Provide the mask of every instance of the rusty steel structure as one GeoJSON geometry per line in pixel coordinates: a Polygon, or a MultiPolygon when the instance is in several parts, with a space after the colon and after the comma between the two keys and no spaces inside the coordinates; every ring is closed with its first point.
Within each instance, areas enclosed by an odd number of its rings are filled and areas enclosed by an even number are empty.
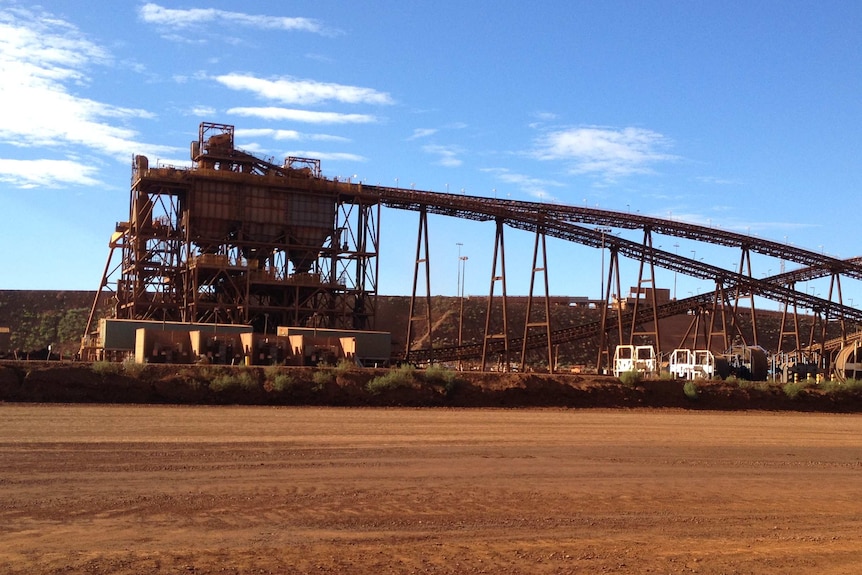
{"type": "MultiPolygon", "coordinates": [[[[505,226],[535,233],[538,241],[551,237],[611,252],[604,292],[601,321],[555,331],[549,322],[539,324],[545,332],[521,337],[508,333],[506,317],[506,292],[503,286],[503,333],[490,334],[487,327],[482,342],[458,346],[434,346],[429,312],[423,348],[414,349],[412,334],[408,331],[406,359],[416,362],[457,360],[480,357],[484,369],[491,355],[503,357],[498,363],[504,369],[524,361],[526,349],[544,348],[550,358],[552,346],[587,338],[600,339],[597,367],[606,366],[613,335],[616,343],[631,343],[637,336],[649,338],[659,351],[659,319],[690,312],[696,319],[708,314],[705,346],[723,351],[729,347],[732,337],[754,346],[759,345],[754,296],[774,301],[783,306],[781,334],[778,352],[794,354],[802,361],[818,361],[827,371],[837,351],[857,336],[849,334],[848,324],[862,324],[862,311],[842,302],[841,278],[862,279],[862,258],[843,260],[785,243],[775,242],[712,227],[610,210],[374,186],[366,186],[362,192],[377,197],[385,207],[420,212],[419,242],[428,243],[427,213],[474,220],[496,222],[495,258],[489,300],[494,298],[497,283],[505,286],[505,265],[498,269],[496,258],[505,259],[503,232],[505,226]],[[661,304],[655,300],[635,304],[635,310],[614,309],[611,296],[613,284],[620,294],[619,257],[626,257],[639,262],[638,289],[653,285],[656,267],[714,283],[714,292],[661,304]],[[740,249],[738,269],[730,270],[654,247],[652,239],[654,233],[740,249]],[[751,259],[752,252],[803,265],[797,270],[759,279],[752,274],[751,259]],[[826,299],[795,289],[795,283],[821,277],[830,277],[830,289],[826,299]],[[799,330],[799,309],[811,311],[819,328],[810,332],[807,340],[799,330]],[[606,232],[613,229],[642,229],[644,241],[638,243],[606,232]],[[837,341],[826,339],[828,325],[837,323],[842,335],[837,341]],[[749,333],[742,331],[741,312],[750,314],[749,333]],[[748,299],[747,310],[739,304],[748,299]],[[520,356],[512,355],[519,348],[520,356]]],[[[421,259],[426,270],[431,266],[427,248],[421,259]]],[[[420,297],[415,280],[411,308],[420,297]]],[[[534,265],[532,273],[547,272],[547,262],[539,269],[534,265]]],[[[411,323],[419,317],[411,314],[411,323]]]]}
{"type": "MultiPolygon", "coordinates": [[[[321,178],[319,160],[290,157],[280,166],[235,148],[233,125],[201,123],[198,139],[191,144],[192,167],[150,166],[147,157],[135,156],[133,164],[129,219],[117,224],[99,291],[109,286],[109,277],[117,277],[113,299],[116,318],[205,323],[238,323],[252,325],[256,331],[274,333],[278,325],[365,330],[375,328],[380,202],[359,192],[359,184],[321,178]],[[114,252],[122,253],[118,264],[112,268],[114,252]]],[[[92,331],[93,315],[91,311],[86,333],[92,331]]]]}
{"type": "Polygon", "coordinates": [[[117,225],[100,287],[104,290],[116,276],[115,309],[116,317],[175,321],[244,323],[266,333],[278,325],[373,329],[375,323],[381,207],[418,213],[415,261],[404,360],[417,363],[479,359],[484,370],[493,358],[502,369],[525,368],[528,350],[539,351],[546,369],[554,370],[552,347],[591,337],[598,342],[597,368],[607,367],[613,345],[649,341],[660,355],[660,319],[683,313],[693,319],[685,338],[692,346],[723,351],[734,341],[759,346],[755,297],[778,302],[783,311],[777,353],[794,354],[802,361],[817,361],[826,370],[837,354],[856,337],[849,328],[862,322],[862,311],[842,301],[841,278],[862,279],[862,258],[843,260],[786,243],[775,242],[714,227],[611,210],[378,186],[322,177],[319,160],[288,157],[281,166],[235,148],[233,126],[203,122],[191,147],[192,168],[150,167],[144,156],[134,158],[129,219],[117,225]],[[495,223],[494,253],[484,332],[480,341],[443,347],[433,339],[428,214],[495,223]],[[547,236],[601,250],[608,255],[607,277],[603,277],[601,319],[579,326],[555,330],[549,310],[547,236]],[[527,231],[535,236],[525,328],[522,334],[510,333],[506,285],[505,228],[527,231]],[[655,234],[739,249],[738,267],[727,269],[654,246],[655,234]],[[657,301],[656,267],[710,282],[714,290],[685,299],[657,301]],[[613,296],[621,294],[620,257],[638,262],[638,273],[631,283],[640,295],[631,309],[621,307],[613,296]],[[797,270],[757,279],[752,272],[752,253],[801,265],[797,270]],[[826,299],[795,288],[798,283],[826,276],[830,282],[826,299]],[[808,310],[814,319],[808,335],[800,332],[800,310],[808,310]],[[642,241],[623,239],[613,230],[640,230],[642,241]],[[838,325],[839,337],[827,338],[828,327],[838,325]],[[114,251],[122,252],[118,267],[111,269],[114,251]],[[501,322],[491,323],[491,314],[502,311],[501,322]]]}

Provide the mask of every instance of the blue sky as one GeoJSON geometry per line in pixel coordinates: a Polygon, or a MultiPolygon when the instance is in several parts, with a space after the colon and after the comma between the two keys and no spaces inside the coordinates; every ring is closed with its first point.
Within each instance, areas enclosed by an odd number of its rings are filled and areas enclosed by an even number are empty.
{"type": "MultiPolygon", "coordinates": [[[[862,33],[862,2],[693,2],[465,1],[407,2],[135,2],[50,0],[37,4],[0,0],[0,185],[2,265],[0,289],[97,289],[115,222],[127,219],[131,157],[143,153],[153,161],[187,166],[189,144],[202,120],[236,125],[238,147],[281,160],[289,154],[321,158],[324,174],[401,187],[591,206],[684,220],[762,236],[842,257],[860,256],[855,216],[862,177],[862,33]]],[[[480,295],[489,293],[494,225],[430,217],[432,292],[455,295],[458,251],[468,256],[465,292],[480,295]]],[[[382,219],[379,293],[410,294],[417,225],[415,213],[384,211],[382,219]]],[[[600,251],[549,240],[549,278],[553,294],[599,296],[600,251]]],[[[506,230],[508,293],[526,294],[534,240],[528,233],[506,230]]],[[[737,251],[659,237],[654,244],[728,268],[740,260],[737,251]]],[[[779,273],[782,262],[754,257],[755,276],[779,273]]],[[[713,287],[680,276],[679,297],[713,287]]],[[[625,263],[623,285],[635,282],[636,266],[625,263]]],[[[672,287],[672,273],[659,271],[658,284],[672,287]]],[[[845,280],[845,303],[858,287],[845,280]]],[[[825,295],[826,285],[799,286],[825,295]]]]}

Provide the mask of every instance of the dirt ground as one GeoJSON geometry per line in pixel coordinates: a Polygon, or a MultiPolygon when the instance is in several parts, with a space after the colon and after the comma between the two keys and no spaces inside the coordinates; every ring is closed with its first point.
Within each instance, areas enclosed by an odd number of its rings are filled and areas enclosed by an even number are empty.
{"type": "Polygon", "coordinates": [[[358,409],[266,407],[197,407],[0,404],[0,572],[9,574],[268,573],[561,573],[848,574],[862,570],[862,415],[662,410],[470,409],[358,409]]]}

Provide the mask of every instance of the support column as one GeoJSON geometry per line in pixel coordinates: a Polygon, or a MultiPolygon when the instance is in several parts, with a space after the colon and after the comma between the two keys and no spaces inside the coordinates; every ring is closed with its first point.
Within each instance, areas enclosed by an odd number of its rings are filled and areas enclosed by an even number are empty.
{"type": "Polygon", "coordinates": [[[486,368],[489,340],[503,340],[502,363],[503,371],[509,372],[509,345],[506,284],[505,256],[503,226],[503,219],[498,217],[496,221],[496,233],[491,275],[490,291],[488,299],[482,353],[481,370],[485,372],[486,368]],[[494,288],[497,281],[502,282],[502,333],[490,333],[494,294],[494,288]],[[497,269],[498,255],[501,266],[501,272],[497,276],[497,269]]]}
{"type": "Polygon", "coordinates": [[[546,337],[548,366],[549,373],[554,374],[554,364],[550,320],[549,289],[547,267],[546,238],[541,227],[537,225],[532,264],[532,271],[526,311],[524,334],[522,346],[520,370],[524,372],[526,365],[526,358],[528,337],[532,328],[544,329],[546,337]],[[544,321],[532,321],[533,296],[536,272],[542,272],[544,279],[544,321]],[[537,259],[540,242],[542,253],[542,267],[537,267],[537,259]]]}
{"type": "Polygon", "coordinates": [[[414,331],[413,327],[414,323],[424,321],[426,325],[424,343],[431,351],[430,360],[433,364],[433,349],[430,282],[430,268],[427,225],[427,210],[424,205],[420,211],[419,226],[417,238],[416,255],[414,268],[413,285],[410,303],[404,359],[408,360],[414,344],[414,331]],[[424,267],[425,277],[425,305],[424,316],[417,314],[417,287],[420,267],[424,267]]]}

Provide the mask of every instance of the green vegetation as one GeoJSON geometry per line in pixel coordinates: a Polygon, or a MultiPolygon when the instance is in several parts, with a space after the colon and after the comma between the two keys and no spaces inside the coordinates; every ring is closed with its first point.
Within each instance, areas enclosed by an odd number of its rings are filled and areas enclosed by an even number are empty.
{"type": "Polygon", "coordinates": [[[291,388],[294,384],[294,380],[290,373],[282,366],[267,366],[264,370],[264,389],[269,392],[282,392],[291,388]]]}
{"type": "Polygon", "coordinates": [[[141,376],[145,373],[146,369],[146,363],[137,363],[134,359],[130,357],[122,362],[122,372],[131,377],[136,378],[141,376]]]}
{"type": "Polygon", "coordinates": [[[12,348],[27,351],[47,348],[51,344],[53,352],[71,356],[79,345],[84,331],[89,313],[89,308],[75,308],[65,310],[55,310],[35,311],[24,309],[14,316],[14,321],[9,322],[12,332],[10,344],[12,348]]]}
{"type": "Polygon", "coordinates": [[[620,382],[627,386],[633,387],[642,381],[642,376],[640,372],[636,370],[629,370],[631,371],[622,372],[619,377],[620,382]]]}
{"type": "Polygon", "coordinates": [[[850,393],[862,391],[862,380],[852,379],[842,381],[836,380],[826,380],[821,382],[818,387],[824,391],[829,393],[840,394],[850,393]]]}
{"type": "Polygon", "coordinates": [[[432,385],[437,385],[443,387],[447,395],[453,393],[459,384],[457,373],[438,364],[431,364],[424,372],[424,377],[426,382],[432,385]]]}
{"type": "Polygon", "coordinates": [[[122,370],[122,364],[108,361],[98,361],[93,363],[91,368],[94,373],[103,376],[119,374],[122,370]]]}
{"type": "Polygon", "coordinates": [[[210,381],[209,386],[210,390],[217,392],[222,392],[230,389],[239,388],[245,390],[252,390],[258,386],[258,382],[252,370],[241,368],[233,372],[223,372],[218,374],[210,381]]]}
{"type": "Polygon", "coordinates": [[[315,370],[312,377],[314,384],[311,391],[319,392],[324,390],[326,386],[335,383],[336,377],[334,368],[328,367],[315,370]]]}
{"type": "Polygon", "coordinates": [[[788,398],[793,399],[797,397],[802,390],[806,388],[805,381],[801,382],[788,382],[782,386],[782,390],[788,398]]]}
{"type": "Polygon", "coordinates": [[[376,395],[388,390],[396,389],[402,387],[408,387],[413,385],[415,381],[414,376],[415,369],[411,365],[405,364],[398,368],[389,370],[385,375],[375,377],[366,384],[366,388],[369,393],[376,395]]]}
{"type": "Polygon", "coordinates": [[[338,376],[342,375],[349,371],[356,370],[359,368],[354,361],[344,358],[337,363],[334,369],[335,375],[338,376]]]}
{"type": "Polygon", "coordinates": [[[686,381],[683,387],[683,391],[685,395],[688,399],[693,401],[698,399],[699,394],[699,390],[696,383],[693,381],[686,381]]]}

